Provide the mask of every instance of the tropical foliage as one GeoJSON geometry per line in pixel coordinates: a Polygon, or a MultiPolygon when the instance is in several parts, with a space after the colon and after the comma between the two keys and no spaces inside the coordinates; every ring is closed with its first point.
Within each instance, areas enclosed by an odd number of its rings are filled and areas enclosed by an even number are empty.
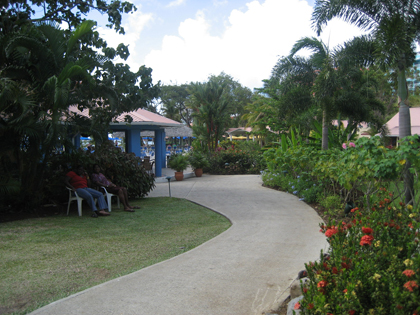
{"type": "Polygon", "coordinates": [[[159,87],[152,84],[151,69],[142,66],[136,73],[132,73],[127,65],[112,63],[116,56],[126,59],[129,54],[127,47],[121,44],[117,50],[108,47],[95,30],[95,22],[82,20],[80,12],[73,11],[76,7],[86,12],[99,7],[99,11],[108,10],[117,10],[109,13],[110,25],[123,32],[120,24],[122,11],[128,12],[135,8],[131,4],[116,2],[109,5],[104,2],[99,2],[90,6],[83,3],[57,2],[45,1],[42,5],[47,5],[43,16],[32,19],[33,10],[41,2],[32,2],[33,8],[26,2],[14,1],[1,8],[0,25],[0,88],[0,118],[2,149],[0,153],[0,205],[24,210],[35,209],[42,201],[42,192],[49,163],[53,155],[64,150],[70,152],[72,148],[71,137],[80,132],[93,135],[99,144],[107,138],[107,129],[113,118],[123,112],[147,106],[159,91],[159,87]],[[79,109],[90,109],[91,120],[68,112],[70,104],[77,104],[79,109]],[[60,28],[58,22],[66,21],[70,29],[64,30],[60,28]],[[4,204],[10,196],[14,197],[15,204],[4,204]]]}
{"type": "MultiPolygon", "coordinates": [[[[312,16],[313,25],[319,34],[324,26],[333,18],[341,18],[359,27],[364,30],[370,31],[375,43],[373,52],[376,62],[386,69],[391,69],[396,72],[398,84],[399,126],[399,135],[400,139],[405,137],[411,135],[411,124],[409,107],[407,102],[408,94],[406,75],[407,69],[412,66],[415,59],[415,41],[420,41],[420,3],[418,0],[412,1],[407,0],[397,1],[382,0],[378,1],[343,0],[316,0],[315,7],[312,16]]],[[[409,199],[413,192],[413,180],[408,171],[409,166],[408,164],[405,176],[406,203],[409,199]]]]}

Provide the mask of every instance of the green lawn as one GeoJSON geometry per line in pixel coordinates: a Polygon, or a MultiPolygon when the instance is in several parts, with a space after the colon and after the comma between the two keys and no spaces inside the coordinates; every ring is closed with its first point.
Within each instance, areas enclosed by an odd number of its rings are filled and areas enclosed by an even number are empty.
{"type": "Polygon", "coordinates": [[[115,210],[110,217],[90,218],[88,208],[84,212],[84,216],[78,218],[76,209],[72,211],[70,216],[60,215],[50,217],[9,222],[0,224],[0,314],[25,314],[53,301],[106,281],[141,269],[185,252],[216,236],[230,227],[230,223],[226,218],[207,209],[185,200],[174,198],[147,198],[140,201],[131,202],[132,205],[139,205],[143,208],[133,213],[115,210]]]}

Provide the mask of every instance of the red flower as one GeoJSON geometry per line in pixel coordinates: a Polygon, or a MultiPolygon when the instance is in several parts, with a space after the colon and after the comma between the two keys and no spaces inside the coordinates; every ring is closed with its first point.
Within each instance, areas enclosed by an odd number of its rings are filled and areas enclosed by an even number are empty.
{"type": "Polygon", "coordinates": [[[414,275],[416,273],[412,270],[406,269],[408,270],[406,270],[402,272],[405,276],[410,277],[414,275]]]}
{"type": "Polygon", "coordinates": [[[314,304],[313,303],[309,303],[307,307],[309,309],[313,309],[314,308],[314,304]]]}
{"type": "Polygon", "coordinates": [[[334,274],[338,274],[338,269],[335,267],[332,268],[332,273],[334,274]]]}
{"type": "Polygon", "coordinates": [[[325,236],[327,237],[331,237],[335,234],[338,233],[338,230],[335,228],[331,228],[329,229],[325,232],[325,236]]]}
{"type": "Polygon", "coordinates": [[[366,235],[362,237],[360,243],[361,246],[367,245],[371,245],[373,240],[374,240],[374,237],[371,235],[366,235]]]}
{"type": "Polygon", "coordinates": [[[342,262],[341,266],[346,269],[350,269],[350,265],[344,262],[342,262]]]}
{"type": "Polygon", "coordinates": [[[372,234],[373,230],[369,227],[362,227],[362,232],[365,234],[372,234]]]}
{"type": "Polygon", "coordinates": [[[417,281],[409,281],[405,283],[404,286],[408,291],[413,292],[413,288],[418,287],[417,283],[415,282],[417,281]]]}
{"type": "Polygon", "coordinates": [[[357,312],[354,310],[350,310],[349,313],[349,315],[353,315],[357,312]]]}
{"type": "Polygon", "coordinates": [[[295,311],[296,310],[300,309],[300,304],[301,303],[297,302],[294,307],[295,311]]]}
{"type": "Polygon", "coordinates": [[[317,287],[322,288],[326,287],[327,286],[327,282],[325,281],[320,281],[317,285],[317,287]]]}
{"type": "Polygon", "coordinates": [[[347,293],[348,290],[346,289],[342,291],[345,293],[347,293]]]}
{"type": "Polygon", "coordinates": [[[356,208],[351,209],[351,212],[354,212],[360,209],[358,207],[354,207],[356,208]]]}

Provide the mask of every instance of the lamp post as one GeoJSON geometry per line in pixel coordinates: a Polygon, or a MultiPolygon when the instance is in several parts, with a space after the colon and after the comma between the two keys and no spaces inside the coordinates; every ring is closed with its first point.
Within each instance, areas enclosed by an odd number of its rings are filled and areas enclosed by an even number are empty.
{"type": "Polygon", "coordinates": [[[167,176],[166,179],[168,180],[169,190],[169,197],[171,197],[171,193],[170,184],[171,176],[167,176]]]}

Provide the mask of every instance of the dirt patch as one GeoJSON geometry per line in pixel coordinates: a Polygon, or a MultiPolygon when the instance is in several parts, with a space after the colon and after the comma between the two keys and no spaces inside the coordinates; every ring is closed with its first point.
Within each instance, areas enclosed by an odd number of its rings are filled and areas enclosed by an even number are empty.
{"type": "Polygon", "coordinates": [[[17,298],[13,300],[15,300],[13,304],[9,306],[0,306],[0,314],[11,314],[25,309],[29,306],[27,305],[32,305],[34,301],[30,295],[26,296],[20,296],[17,298]]]}

